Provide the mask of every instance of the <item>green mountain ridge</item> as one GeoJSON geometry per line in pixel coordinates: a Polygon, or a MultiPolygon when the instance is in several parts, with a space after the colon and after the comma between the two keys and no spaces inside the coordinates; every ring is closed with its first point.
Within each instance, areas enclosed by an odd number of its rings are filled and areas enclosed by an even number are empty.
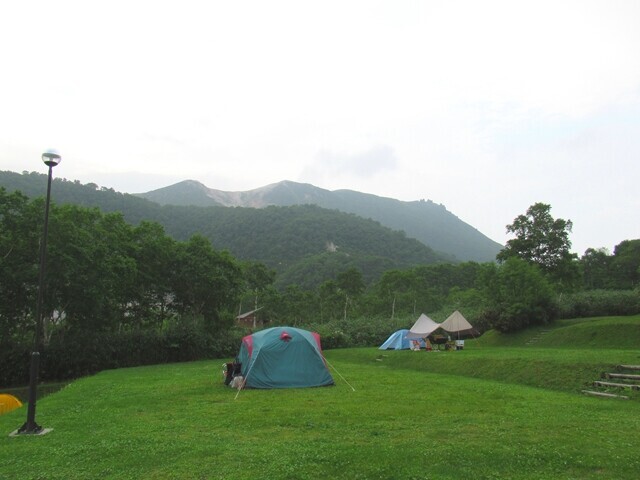
{"type": "MultiPolygon", "coordinates": [[[[135,224],[146,220],[160,223],[169,235],[178,240],[185,240],[198,233],[208,238],[216,249],[227,250],[241,260],[262,262],[278,273],[278,287],[284,287],[291,284],[313,287],[352,266],[361,270],[366,281],[376,280],[384,271],[395,268],[409,268],[417,265],[456,261],[453,257],[438,253],[420,242],[370,219],[313,205],[270,206],[265,208],[161,205],[137,196],[119,193],[111,189],[64,179],[54,179],[52,190],[52,201],[57,204],[69,203],[99,209],[105,212],[121,212],[126,221],[135,224]]],[[[9,191],[18,190],[29,197],[41,197],[46,190],[47,175],[33,172],[29,173],[0,172],[0,186],[9,191]]]]}
{"type": "Polygon", "coordinates": [[[394,230],[404,231],[408,237],[414,238],[433,249],[455,257],[462,261],[493,261],[502,246],[463,221],[450,212],[442,205],[436,204],[430,200],[423,200],[408,202],[350,190],[341,190],[331,191],[308,184],[289,181],[284,181],[243,192],[228,192],[209,188],[199,182],[192,180],[188,180],[149,192],[135,195],[165,205],[220,206],[262,208],[269,206],[316,205],[324,208],[333,209],[371,219],[394,230]]]}

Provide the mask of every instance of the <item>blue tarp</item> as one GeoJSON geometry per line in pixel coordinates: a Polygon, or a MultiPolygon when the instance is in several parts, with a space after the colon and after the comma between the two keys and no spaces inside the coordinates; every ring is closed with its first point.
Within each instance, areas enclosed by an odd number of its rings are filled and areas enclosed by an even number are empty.
{"type": "MultiPolygon", "coordinates": [[[[406,349],[410,349],[411,341],[405,337],[410,331],[407,329],[402,329],[393,333],[378,349],[384,350],[395,349],[395,350],[406,349]]],[[[419,339],[420,347],[424,349],[425,347],[425,343],[423,339],[419,339]]]]}

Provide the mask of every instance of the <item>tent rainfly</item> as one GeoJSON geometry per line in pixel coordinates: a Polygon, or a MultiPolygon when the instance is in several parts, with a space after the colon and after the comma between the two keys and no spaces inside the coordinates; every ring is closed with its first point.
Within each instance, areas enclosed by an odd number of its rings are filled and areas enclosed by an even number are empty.
{"type": "Polygon", "coordinates": [[[439,326],[444,330],[451,333],[459,332],[472,332],[474,327],[468,322],[460,312],[456,310],[439,326]]]}
{"type": "Polygon", "coordinates": [[[406,336],[407,339],[414,339],[425,338],[438,328],[440,327],[440,324],[436,323],[426,315],[423,312],[418,319],[411,328],[409,333],[406,336]]]}
{"type": "Polygon", "coordinates": [[[237,358],[241,364],[241,373],[244,378],[246,387],[255,388],[294,388],[333,385],[334,381],[328,370],[321,348],[320,336],[316,333],[292,327],[273,327],[244,337],[237,358]]]}
{"type": "MultiPolygon", "coordinates": [[[[388,339],[378,348],[384,350],[396,350],[409,349],[411,348],[410,341],[407,337],[409,330],[405,329],[402,329],[397,331],[390,335],[388,339]]],[[[419,339],[420,347],[425,349],[425,343],[423,339],[419,339]]]]}

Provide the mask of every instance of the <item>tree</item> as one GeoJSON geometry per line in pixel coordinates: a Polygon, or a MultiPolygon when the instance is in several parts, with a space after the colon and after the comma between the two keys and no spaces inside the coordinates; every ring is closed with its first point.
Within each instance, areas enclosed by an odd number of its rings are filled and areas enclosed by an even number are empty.
{"type": "Polygon", "coordinates": [[[636,287],[640,284],[640,239],[634,240],[626,240],[622,242],[614,247],[614,254],[612,262],[612,271],[614,279],[618,288],[629,289],[636,287]]]}
{"type": "Polygon", "coordinates": [[[414,313],[415,301],[417,295],[415,291],[416,276],[414,271],[393,270],[389,270],[384,273],[380,279],[374,286],[367,302],[374,310],[370,313],[385,312],[389,311],[392,319],[399,313],[414,313]]]}
{"type": "Polygon", "coordinates": [[[520,330],[532,325],[549,323],[557,317],[557,311],[553,291],[538,267],[528,263],[516,257],[511,257],[499,266],[487,264],[483,272],[482,284],[486,300],[486,309],[483,315],[483,320],[490,327],[502,332],[510,332],[520,330]]]}
{"type": "Polygon", "coordinates": [[[337,275],[336,283],[340,290],[344,295],[344,315],[343,319],[346,320],[347,316],[347,311],[348,305],[361,296],[365,289],[365,284],[363,280],[362,273],[357,269],[352,267],[337,275]]]}
{"type": "Polygon", "coordinates": [[[39,241],[41,233],[44,207],[42,202],[29,202],[28,198],[19,192],[7,194],[4,188],[0,188],[0,345],[33,333],[33,310],[37,290],[39,241]]]}
{"type": "Polygon", "coordinates": [[[319,308],[320,320],[323,321],[334,320],[340,317],[342,303],[344,299],[342,293],[335,280],[327,280],[318,287],[319,308]]]}
{"type": "Polygon", "coordinates": [[[173,265],[172,285],[176,303],[180,313],[201,316],[212,331],[221,327],[222,313],[235,308],[241,289],[242,281],[241,268],[237,261],[226,252],[219,252],[214,250],[209,240],[201,235],[196,234],[186,242],[178,245],[177,252],[173,265]]]}
{"type": "MultiPolygon", "coordinates": [[[[257,311],[259,303],[259,297],[265,295],[268,290],[273,288],[273,284],[275,280],[275,271],[258,262],[244,262],[242,266],[245,294],[250,294],[253,298],[253,309],[257,311]]],[[[254,322],[253,327],[256,328],[256,318],[254,315],[254,322]]]]}
{"type": "Polygon", "coordinates": [[[57,318],[57,313],[64,312],[66,326],[75,330],[92,331],[113,331],[122,325],[128,314],[127,310],[131,299],[136,277],[136,263],[132,256],[132,228],[119,213],[103,214],[96,208],[89,209],[73,205],[52,205],[49,248],[46,295],[44,304],[45,322],[57,318]]]}
{"type": "Polygon", "coordinates": [[[588,248],[580,260],[580,264],[582,268],[583,282],[584,288],[589,290],[606,288],[610,286],[611,282],[610,275],[611,262],[612,258],[606,249],[602,248],[598,249],[588,248]]]}
{"type": "Polygon", "coordinates": [[[551,206],[543,203],[536,203],[528,208],[525,215],[518,215],[512,224],[506,226],[507,232],[515,234],[516,238],[507,241],[505,248],[500,251],[497,256],[498,261],[503,262],[512,257],[517,257],[537,266],[562,290],[569,290],[574,287],[578,277],[577,255],[570,253],[571,242],[568,237],[573,225],[571,220],[555,219],[550,214],[551,206]]]}
{"type": "Polygon", "coordinates": [[[132,291],[132,303],[133,317],[139,327],[149,325],[159,327],[169,315],[169,302],[172,292],[170,282],[172,272],[171,264],[176,255],[177,243],[165,234],[163,227],[157,223],[145,221],[135,228],[133,234],[133,254],[137,267],[136,281],[132,291]]]}

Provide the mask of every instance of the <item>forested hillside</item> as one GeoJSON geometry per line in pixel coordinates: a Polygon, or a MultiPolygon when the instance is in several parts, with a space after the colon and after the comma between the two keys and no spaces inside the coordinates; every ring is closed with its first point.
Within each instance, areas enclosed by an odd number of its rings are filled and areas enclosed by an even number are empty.
{"type": "MultiPolygon", "coordinates": [[[[454,260],[436,252],[414,239],[408,238],[405,234],[382,226],[378,222],[335,210],[329,210],[311,205],[266,208],[162,206],[147,200],[92,184],[84,185],[78,182],[54,179],[52,202],[59,204],[67,203],[97,207],[105,212],[121,212],[126,220],[135,225],[144,219],[161,223],[169,235],[178,240],[186,240],[198,232],[211,240],[215,248],[227,250],[239,259],[259,261],[278,272],[278,285],[282,287],[292,283],[313,288],[348,267],[358,267],[368,283],[376,279],[386,270],[454,260]]],[[[46,190],[46,175],[35,173],[21,174],[3,171],[0,175],[0,185],[9,191],[19,190],[27,196],[38,197],[46,190]]]]}
{"type": "Polygon", "coordinates": [[[184,205],[207,206],[215,205],[263,208],[271,205],[282,206],[312,204],[325,208],[334,209],[372,219],[391,229],[405,231],[409,237],[417,239],[434,250],[444,252],[461,260],[486,261],[493,261],[501,246],[455,216],[442,205],[436,204],[429,200],[407,202],[349,190],[330,191],[307,184],[285,181],[248,191],[240,192],[227,192],[208,188],[198,182],[189,180],[183,182],[139,195],[163,205],[184,205]]]}
{"type": "MultiPolygon", "coordinates": [[[[320,333],[328,347],[372,345],[382,341],[393,329],[410,326],[422,311],[440,322],[457,309],[481,332],[489,328],[509,333],[563,318],[637,314],[640,310],[640,239],[622,240],[612,252],[589,249],[581,259],[569,252],[571,220],[552,218],[550,205],[536,203],[507,227],[516,234],[501,252],[501,262],[438,262],[443,258],[417,241],[370,220],[312,205],[266,208],[161,206],[145,200],[94,186],[56,179],[49,219],[47,271],[43,290],[43,379],[64,379],[94,373],[100,369],[231,355],[245,331],[233,326],[236,315],[259,307],[259,321],[266,324],[304,326],[320,333]],[[544,255],[533,255],[544,247],[544,255]]],[[[23,181],[21,189],[37,199],[0,188],[0,361],[0,385],[25,384],[28,377],[27,359],[33,346],[34,309],[39,280],[37,251],[42,235],[44,175],[35,174],[1,176],[23,181]]]]}

